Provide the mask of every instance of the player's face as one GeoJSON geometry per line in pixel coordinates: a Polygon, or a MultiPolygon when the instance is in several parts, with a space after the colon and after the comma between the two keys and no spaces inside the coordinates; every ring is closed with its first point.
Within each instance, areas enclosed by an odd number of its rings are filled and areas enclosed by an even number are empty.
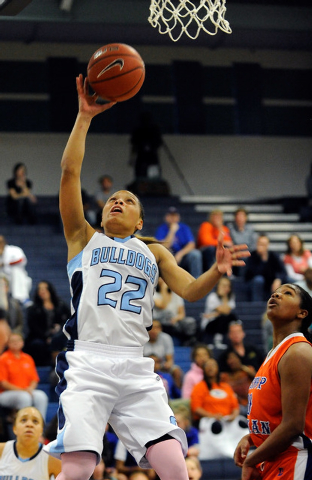
{"type": "Polygon", "coordinates": [[[41,416],[38,410],[32,407],[28,407],[20,410],[17,414],[16,420],[13,429],[14,433],[18,439],[26,439],[39,441],[40,436],[42,435],[43,429],[43,421],[41,416]]]}
{"type": "Polygon", "coordinates": [[[141,217],[141,211],[138,198],[130,192],[125,190],[121,190],[113,194],[107,201],[103,209],[102,216],[102,227],[104,228],[104,232],[108,235],[110,234],[124,236],[132,235],[135,231],[143,229],[143,221],[141,217]]]}
{"type": "Polygon", "coordinates": [[[267,304],[267,315],[270,320],[279,319],[286,320],[302,319],[307,315],[307,311],[301,308],[301,297],[299,292],[295,285],[289,284],[284,284],[275,291],[271,296],[267,304]]]}

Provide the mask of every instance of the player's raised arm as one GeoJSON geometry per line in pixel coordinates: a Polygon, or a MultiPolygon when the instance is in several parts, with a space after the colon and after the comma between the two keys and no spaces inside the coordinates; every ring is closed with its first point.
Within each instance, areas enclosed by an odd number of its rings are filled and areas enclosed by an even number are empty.
{"type": "Polygon", "coordinates": [[[62,172],[60,190],[60,211],[63,224],[65,237],[69,248],[69,259],[76,255],[86,244],[94,231],[90,225],[85,220],[81,195],[81,183],[80,179],[81,169],[85,151],[85,147],[86,137],[93,117],[111,107],[115,103],[111,102],[103,105],[96,103],[97,96],[92,96],[88,94],[88,86],[87,79],[83,80],[83,76],[79,75],[76,80],[77,89],[79,104],[79,111],[73,128],[64,151],[61,163],[62,172]]]}

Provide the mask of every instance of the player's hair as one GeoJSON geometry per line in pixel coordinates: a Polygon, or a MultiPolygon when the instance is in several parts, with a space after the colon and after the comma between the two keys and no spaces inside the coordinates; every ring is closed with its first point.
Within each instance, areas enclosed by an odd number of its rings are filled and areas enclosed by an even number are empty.
{"type": "Polygon", "coordinates": [[[308,315],[303,319],[301,324],[300,331],[306,337],[308,341],[312,342],[312,336],[310,332],[309,333],[309,328],[312,323],[312,299],[308,292],[305,290],[300,286],[296,284],[291,284],[292,286],[296,288],[299,294],[301,299],[300,306],[303,309],[308,311],[308,315]]]}

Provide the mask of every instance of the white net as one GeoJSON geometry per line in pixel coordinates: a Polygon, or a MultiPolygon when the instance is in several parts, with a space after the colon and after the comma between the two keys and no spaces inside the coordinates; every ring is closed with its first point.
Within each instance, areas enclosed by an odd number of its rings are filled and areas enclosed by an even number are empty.
{"type": "Polygon", "coordinates": [[[164,34],[168,34],[173,41],[178,41],[182,35],[184,33],[192,39],[196,39],[201,30],[210,35],[215,35],[219,29],[228,34],[232,33],[229,23],[224,17],[226,12],[225,0],[151,0],[149,21],[154,28],[158,28],[159,33],[164,34]]]}

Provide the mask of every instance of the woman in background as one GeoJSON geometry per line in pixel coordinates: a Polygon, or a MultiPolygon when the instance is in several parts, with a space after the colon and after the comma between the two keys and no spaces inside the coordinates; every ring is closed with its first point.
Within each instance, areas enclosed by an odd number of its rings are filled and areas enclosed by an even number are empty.
{"type": "Polygon", "coordinates": [[[15,223],[20,224],[25,220],[29,223],[32,224],[36,223],[36,211],[35,207],[37,200],[35,196],[32,192],[32,182],[27,177],[27,172],[25,164],[21,163],[17,163],[13,169],[13,177],[7,181],[8,196],[7,199],[7,211],[9,216],[14,218],[15,223]]]}
{"type": "Polygon", "coordinates": [[[297,235],[295,234],[289,237],[287,241],[287,249],[286,253],[283,257],[283,261],[289,278],[289,281],[293,282],[303,280],[305,271],[310,267],[312,267],[312,254],[309,250],[305,249],[303,240],[297,235]]]}

